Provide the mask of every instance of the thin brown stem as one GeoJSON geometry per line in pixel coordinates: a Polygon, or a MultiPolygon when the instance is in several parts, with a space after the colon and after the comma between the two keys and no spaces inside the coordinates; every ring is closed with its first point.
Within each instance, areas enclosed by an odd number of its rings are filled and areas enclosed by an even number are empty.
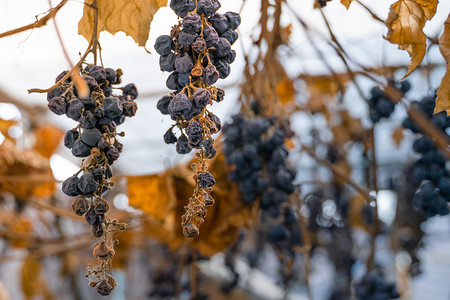
{"type": "Polygon", "coordinates": [[[92,52],[94,56],[94,65],[97,65],[97,58],[98,38],[98,11],[97,0],[93,0],[92,8],[94,11],[94,24],[93,35],[92,40],[93,38],[92,52]]]}
{"type": "MultiPolygon", "coordinates": [[[[71,68],[73,68],[73,64],[69,56],[66,48],[64,44],[63,40],[56,22],[55,18],[52,18],[53,24],[55,28],[56,33],[62,49],[65,57],[71,68]]],[[[52,6],[51,0],[48,0],[50,7],[52,6]]]]}
{"type": "Polygon", "coordinates": [[[78,70],[81,64],[85,59],[90,52],[91,52],[92,42],[91,40],[91,42],[88,46],[86,51],[75,66],[68,72],[59,81],[49,88],[45,89],[34,88],[28,90],[28,93],[46,93],[56,88],[78,70]]]}
{"type": "Polygon", "coordinates": [[[374,199],[375,206],[374,215],[374,224],[372,228],[371,237],[372,237],[370,254],[368,259],[367,266],[368,271],[374,268],[375,264],[376,240],[380,230],[380,223],[378,215],[378,200],[377,202],[378,194],[377,169],[376,149],[375,140],[375,125],[371,130],[371,150],[372,154],[371,161],[371,173],[372,173],[371,177],[372,181],[371,185],[377,196],[374,199]]]}
{"type": "MultiPolygon", "coordinates": [[[[51,19],[55,17],[57,13],[68,1],[69,0],[63,0],[54,8],[50,9],[50,10],[45,16],[38,20],[33,23],[2,33],[0,33],[0,38],[6,37],[7,36],[12,35],[25,31],[43,26],[51,19]]],[[[37,15],[36,18],[37,20],[37,15]]]]}
{"type": "Polygon", "coordinates": [[[331,170],[333,174],[338,177],[345,181],[346,183],[352,187],[359,193],[369,202],[375,199],[374,198],[371,194],[370,196],[370,191],[369,191],[352,180],[350,176],[344,171],[335,165],[328,161],[317,156],[313,150],[309,147],[305,145],[302,145],[302,149],[303,149],[312,157],[318,162],[326,167],[331,170]]]}

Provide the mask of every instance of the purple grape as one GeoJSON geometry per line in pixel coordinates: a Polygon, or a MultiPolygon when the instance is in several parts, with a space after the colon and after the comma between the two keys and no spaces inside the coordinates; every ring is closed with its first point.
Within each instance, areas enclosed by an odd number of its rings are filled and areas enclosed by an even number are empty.
{"type": "Polygon", "coordinates": [[[135,99],[138,97],[138,92],[136,87],[134,83],[130,83],[123,87],[123,92],[124,96],[130,96],[130,98],[134,100],[135,99]]]}
{"type": "Polygon", "coordinates": [[[184,116],[188,114],[192,107],[192,104],[187,96],[183,93],[178,93],[173,99],[170,103],[168,107],[170,114],[176,115],[179,116],[184,116]]]}
{"type": "Polygon", "coordinates": [[[62,97],[55,97],[51,99],[48,104],[48,108],[54,113],[57,115],[62,115],[66,113],[66,109],[67,105],[66,100],[62,97]]]}
{"type": "Polygon", "coordinates": [[[165,56],[160,56],[160,58],[159,62],[161,71],[171,72],[175,70],[175,61],[176,57],[177,57],[175,53],[172,52],[165,56]]]}
{"type": "Polygon", "coordinates": [[[97,119],[95,115],[90,111],[84,111],[84,112],[80,119],[80,125],[85,129],[91,129],[95,127],[97,122],[97,119]]]}
{"type": "Polygon", "coordinates": [[[176,145],[176,149],[177,153],[182,154],[186,154],[190,152],[191,152],[192,149],[188,146],[188,138],[183,133],[178,139],[176,145]]]}
{"type": "Polygon", "coordinates": [[[219,73],[214,65],[209,65],[204,69],[203,76],[206,84],[210,85],[214,85],[217,81],[219,78],[219,73]]]}
{"type": "Polygon", "coordinates": [[[62,86],[59,86],[55,88],[47,93],[47,101],[49,101],[54,98],[56,97],[60,97],[63,92],[62,88],[60,87],[62,86]]]}
{"type": "Polygon", "coordinates": [[[199,174],[198,179],[199,184],[202,189],[209,188],[207,187],[211,187],[215,184],[215,180],[213,176],[209,171],[199,174]]]}
{"type": "Polygon", "coordinates": [[[164,142],[167,144],[172,144],[174,143],[178,140],[174,133],[173,132],[171,127],[164,135],[164,142]]]}
{"type": "Polygon", "coordinates": [[[157,104],[157,108],[162,114],[166,115],[170,114],[169,107],[169,105],[173,97],[165,95],[167,96],[164,96],[159,100],[157,104]]]}
{"type": "Polygon", "coordinates": [[[217,33],[221,34],[225,32],[228,28],[228,19],[224,15],[216,13],[208,19],[211,24],[217,32],[217,33]]]}
{"type": "Polygon", "coordinates": [[[211,100],[211,95],[209,91],[203,88],[200,88],[196,90],[193,95],[193,101],[196,107],[202,108],[206,106],[211,100]]]}
{"type": "Polygon", "coordinates": [[[81,116],[82,111],[84,107],[82,101],[76,98],[74,98],[68,102],[68,106],[66,112],[67,117],[68,117],[76,121],[78,121],[81,116]]]}
{"type": "Polygon", "coordinates": [[[107,78],[105,69],[104,69],[100,66],[92,66],[89,71],[89,74],[94,78],[96,82],[101,83],[105,82],[107,78]]]}
{"type": "Polygon", "coordinates": [[[182,23],[183,29],[187,32],[192,33],[196,32],[201,29],[202,21],[200,15],[199,15],[195,13],[191,13],[184,17],[182,23]]]}
{"type": "Polygon", "coordinates": [[[78,184],[79,180],[77,176],[73,176],[68,178],[63,182],[62,186],[62,190],[66,195],[71,196],[76,196],[80,195],[80,191],[78,188],[78,184]]]}
{"type": "Polygon", "coordinates": [[[178,41],[179,45],[186,49],[193,44],[198,35],[197,33],[192,33],[186,32],[185,30],[181,30],[178,37],[178,41]]]}
{"type": "Polygon", "coordinates": [[[92,193],[98,189],[99,185],[99,184],[91,173],[88,173],[81,176],[78,183],[78,187],[81,192],[82,195],[88,195],[92,193]]]}
{"type": "Polygon", "coordinates": [[[234,12],[227,12],[223,15],[227,18],[228,22],[228,25],[231,30],[236,30],[237,28],[241,23],[241,18],[239,14],[234,12]]]}
{"type": "Polygon", "coordinates": [[[206,50],[207,48],[205,39],[202,37],[197,37],[192,45],[191,45],[193,50],[198,53],[200,53],[206,50]]]}
{"type": "Polygon", "coordinates": [[[76,157],[86,157],[90,155],[91,153],[91,148],[84,143],[81,139],[79,139],[75,141],[72,148],[72,154],[76,157]]]}
{"type": "Polygon", "coordinates": [[[118,98],[114,97],[108,97],[104,100],[103,104],[105,111],[106,116],[112,119],[118,117],[122,114],[123,110],[122,104],[118,98]]]}
{"type": "Polygon", "coordinates": [[[203,30],[204,36],[206,42],[206,46],[209,48],[214,47],[216,46],[219,40],[219,36],[216,30],[211,26],[205,26],[203,30]]]}
{"type": "Polygon", "coordinates": [[[237,40],[239,36],[237,32],[231,29],[226,30],[221,36],[222,37],[228,40],[231,45],[233,45],[237,40]]]}
{"type": "Polygon", "coordinates": [[[184,18],[187,14],[195,9],[195,4],[194,0],[171,0],[170,2],[170,6],[171,8],[179,17],[184,18]]]}
{"type": "Polygon", "coordinates": [[[76,140],[78,139],[79,135],[78,131],[74,130],[70,130],[66,132],[64,139],[64,144],[67,148],[71,149],[73,146],[76,140]]]}
{"type": "Polygon", "coordinates": [[[215,14],[215,13],[221,6],[218,0],[198,0],[197,7],[197,11],[199,14],[203,14],[204,16],[209,17],[215,14]]]}
{"type": "Polygon", "coordinates": [[[86,145],[91,146],[95,146],[102,136],[101,137],[101,132],[97,128],[94,128],[90,129],[86,129],[82,132],[81,137],[81,139],[86,145]]]}
{"type": "Polygon", "coordinates": [[[173,41],[171,36],[166,35],[162,35],[157,38],[154,46],[157,53],[163,56],[167,55],[170,53],[171,53],[173,41]]]}

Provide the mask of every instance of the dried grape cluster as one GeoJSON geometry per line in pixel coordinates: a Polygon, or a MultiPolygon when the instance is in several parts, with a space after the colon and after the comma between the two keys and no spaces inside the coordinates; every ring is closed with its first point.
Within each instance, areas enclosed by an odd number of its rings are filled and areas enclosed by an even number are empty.
{"type": "MultiPolygon", "coordinates": [[[[393,112],[395,108],[395,102],[391,99],[378,87],[374,87],[371,91],[371,96],[368,101],[370,113],[370,118],[373,123],[377,123],[383,118],[389,118],[393,112]]],[[[397,83],[391,80],[390,83],[393,86],[400,92],[403,94],[407,93],[411,87],[410,83],[407,81],[402,81],[401,83],[397,83]]]]}
{"type": "Polygon", "coordinates": [[[211,135],[217,133],[221,130],[221,123],[219,118],[206,108],[215,101],[220,103],[224,98],[224,91],[213,86],[219,78],[224,79],[230,74],[230,64],[235,60],[236,52],[230,46],[235,43],[238,37],[236,30],[241,21],[239,14],[232,12],[228,12],[222,15],[216,12],[221,6],[217,0],[171,0],[170,6],[182,20],[172,28],[170,35],[163,35],[157,38],[155,48],[160,57],[160,67],[162,71],[171,72],[165,85],[174,92],[161,98],[156,105],[163,115],[170,115],[175,124],[164,134],[164,141],[168,144],[176,144],[176,151],[181,154],[186,154],[195,149],[201,149],[197,155],[198,163],[193,165],[196,186],[182,219],[183,232],[186,237],[193,238],[197,237],[199,232],[198,228],[206,214],[206,206],[214,204],[210,194],[211,188],[215,183],[214,177],[208,172],[207,161],[215,156],[214,140],[211,135]],[[178,138],[173,132],[176,127],[179,131],[178,138]]]}
{"type": "MultiPolygon", "coordinates": [[[[94,255],[100,262],[98,266],[94,267],[89,266],[87,277],[89,277],[91,286],[95,287],[100,295],[109,295],[116,285],[114,278],[107,273],[111,268],[112,257],[114,254],[115,234],[125,229],[125,224],[119,223],[115,220],[109,220],[105,215],[109,209],[109,205],[103,197],[106,192],[112,188],[113,184],[110,180],[112,176],[111,165],[118,159],[123,146],[116,137],[125,135],[117,132],[117,126],[123,123],[126,117],[133,117],[138,107],[134,101],[139,96],[134,84],[129,84],[121,88],[116,88],[121,92],[120,96],[113,94],[113,86],[121,83],[122,71],[88,64],[81,72],[82,79],[86,82],[89,89],[89,95],[85,97],[78,94],[76,86],[70,77],[47,94],[48,106],[51,111],[58,115],[65,115],[79,123],[77,127],[66,132],[64,139],[64,145],[71,150],[75,157],[84,158],[81,169],[75,174],[64,181],[62,185],[62,191],[69,196],[77,197],[72,205],[73,211],[80,216],[84,215],[87,223],[92,227],[93,235],[100,238],[94,249],[94,255]]],[[[65,76],[66,72],[62,72],[56,79],[56,83],[65,76]]]]}
{"type": "Polygon", "coordinates": [[[355,284],[354,286],[356,298],[359,300],[382,300],[395,299],[400,297],[396,289],[395,285],[387,282],[382,276],[372,272],[373,273],[368,273],[355,284]]]}
{"type": "MultiPolygon", "coordinates": [[[[293,211],[286,206],[289,195],[295,191],[293,182],[296,176],[296,171],[287,164],[288,150],[285,144],[286,139],[293,136],[288,124],[284,124],[275,117],[254,116],[253,118],[246,118],[240,113],[232,117],[232,122],[223,126],[224,136],[223,151],[227,163],[234,167],[229,174],[229,179],[238,183],[245,203],[251,203],[260,198],[259,206],[263,212],[262,218],[270,218],[262,223],[270,224],[265,233],[268,240],[278,248],[285,249],[291,246],[298,246],[302,244],[301,232],[297,218],[293,211]]],[[[258,108],[253,110],[258,113],[258,108]]]]}
{"type": "Polygon", "coordinates": [[[232,117],[232,123],[225,125],[223,129],[225,139],[224,140],[223,151],[225,155],[227,163],[235,167],[229,174],[230,180],[238,182],[245,202],[250,203],[254,202],[261,195],[260,208],[267,211],[274,217],[277,217],[280,213],[280,205],[287,201],[289,194],[294,193],[294,188],[293,181],[297,173],[287,164],[288,150],[285,145],[285,139],[292,137],[292,132],[287,125],[277,124],[277,118],[257,117],[247,119],[240,113],[232,117]]]}
{"type": "MultiPolygon", "coordinates": [[[[445,215],[449,214],[448,202],[450,202],[450,174],[446,167],[446,158],[442,151],[437,148],[433,140],[427,135],[423,134],[413,143],[413,150],[422,156],[414,163],[413,170],[410,177],[414,186],[419,188],[414,195],[413,202],[416,208],[418,208],[426,218],[432,217],[436,215],[445,215]]],[[[412,104],[426,116],[432,124],[436,126],[448,139],[449,137],[446,131],[450,124],[450,120],[445,110],[433,115],[435,107],[435,97],[425,97],[419,102],[415,102],[412,104]]],[[[403,126],[415,133],[421,133],[420,128],[415,124],[411,118],[407,117],[403,122],[403,126]]]]}

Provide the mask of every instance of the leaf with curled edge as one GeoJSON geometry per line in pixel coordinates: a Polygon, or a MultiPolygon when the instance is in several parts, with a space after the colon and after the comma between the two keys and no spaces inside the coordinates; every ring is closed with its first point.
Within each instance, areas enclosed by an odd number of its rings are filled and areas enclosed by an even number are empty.
{"type": "MultiPolygon", "coordinates": [[[[161,6],[167,6],[167,0],[97,0],[98,14],[98,34],[102,31],[107,31],[113,34],[121,31],[132,37],[139,46],[145,46],[148,39],[150,28],[150,24],[155,14],[161,6]]],[[[91,40],[94,26],[94,11],[92,7],[94,0],[86,0],[82,17],[78,25],[78,33],[82,35],[89,41],[91,40]]]]}
{"type": "Polygon", "coordinates": [[[348,10],[353,0],[341,0],[340,2],[341,2],[348,10]]]}
{"type": "Polygon", "coordinates": [[[435,15],[437,6],[438,0],[400,0],[391,5],[391,6],[388,18],[385,23],[388,28],[388,32],[385,38],[392,43],[398,44],[398,49],[407,50],[411,58],[411,61],[407,72],[403,78],[405,78],[413,72],[416,67],[420,64],[424,57],[426,52],[426,37],[423,31],[426,21],[430,20],[435,15]]]}
{"type": "Polygon", "coordinates": [[[445,28],[443,33],[439,40],[439,45],[440,51],[446,62],[446,72],[437,91],[437,97],[436,102],[435,113],[445,110],[447,111],[447,114],[450,114],[450,13],[447,19],[444,24],[445,28]]]}

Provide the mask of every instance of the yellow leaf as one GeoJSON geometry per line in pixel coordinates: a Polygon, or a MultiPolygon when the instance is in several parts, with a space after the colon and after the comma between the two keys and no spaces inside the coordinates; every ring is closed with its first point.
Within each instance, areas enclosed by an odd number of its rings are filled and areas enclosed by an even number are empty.
{"type": "Polygon", "coordinates": [[[445,27],[444,32],[440,38],[439,43],[440,51],[446,62],[446,72],[441,82],[441,84],[437,91],[437,97],[436,102],[435,113],[445,110],[450,114],[450,13],[445,23],[445,27]]]}
{"type": "Polygon", "coordinates": [[[281,102],[284,104],[294,101],[294,99],[296,91],[295,89],[293,80],[286,78],[287,79],[281,81],[277,84],[276,89],[278,96],[281,102]]]}
{"type": "Polygon", "coordinates": [[[341,4],[343,4],[348,10],[353,0],[341,0],[341,4]]]}
{"type": "Polygon", "coordinates": [[[39,127],[35,132],[35,139],[36,141],[34,147],[33,147],[38,153],[47,158],[50,158],[56,149],[59,145],[64,134],[62,130],[55,126],[51,124],[46,124],[39,127]]]}
{"type": "Polygon", "coordinates": [[[128,177],[129,204],[134,207],[142,209],[146,213],[158,220],[164,220],[170,209],[172,209],[176,202],[172,185],[168,184],[170,179],[166,174],[159,175],[139,176],[128,177]]]}
{"type": "Polygon", "coordinates": [[[15,217],[15,218],[10,225],[9,230],[12,234],[22,237],[21,239],[13,240],[11,244],[12,244],[13,247],[18,248],[24,248],[28,246],[28,241],[27,241],[31,236],[32,231],[33,229],[33,225],[30,220],[29,220],[24,217],[19,215],[20,216],[15,217]]]}
{"type": "Polygon", "coordinates": [[[1,134],[3,134],[6,138],[11,139],[11,138],[8,133],[10,128],[14,126],[18,125],[18,121],[0,119],[0,130],[1,134]]]}
{"type": "Polygon", "coordinates": [[[404,137],[403,130],[403,128],[401,127],[399,127],[393,132],[392,137],[393,141],[394,141],[397,148],[399,147],[404,137]]]}
{"type": "Polygon", "coordinates": [[[438,0],[399,0],[391,6],[388,18],[385,23],[388,28],[388,32],[386,37],[391,43],[398,44],[398,49],[407,50],[411,58],[411,60],[408,71],[403,78],[407,77],[421,62],[425,56],[426,48],[426,37],[422,30],[426,21],[431,19],[435,15],[438,0]]]}
{"type": "MultiPolygon", "coordinates": [[[[39,198],[43,198],[52,196],[54,194],[56,187],[56,186],[55,182],[46,182],[35,186],[32,191],[32,194],[37,197],[39,198]]],[[[52,177],[52,174],[48,174],[51,175],[52,177]]]]}
{"type": "Polygon", "coordinates": [[[42,268],[42,263],[37,259],[28,256],[25,260],[22,266],[21,271],[21,277],[22,291],[25,296],[25,300],[31,300],[36,298],[43,299],[56,299],[55,295],[52,294],[48,287],[47,282],[43,275],[42,268]],[[41,296],[43,297],[36,297],[41,296]]]}
{"type": "MultiPolygon", "coordinates": [[[[97,0],[98,14],[98,34],[102,31],[107,31],[113,34],[121,31],[132,37],[139,46],[145,46],[149,35],[151,20],[160,7],[167,5],[167,0],[136,0],[132,1],[128,0],[97,0]]],[[[94,22],[94,12],[91,6],[94,0],[86,0],[82,17],[78,25],[78,33],[84,36],[89,42],[92,38],[94,22]]]]}

